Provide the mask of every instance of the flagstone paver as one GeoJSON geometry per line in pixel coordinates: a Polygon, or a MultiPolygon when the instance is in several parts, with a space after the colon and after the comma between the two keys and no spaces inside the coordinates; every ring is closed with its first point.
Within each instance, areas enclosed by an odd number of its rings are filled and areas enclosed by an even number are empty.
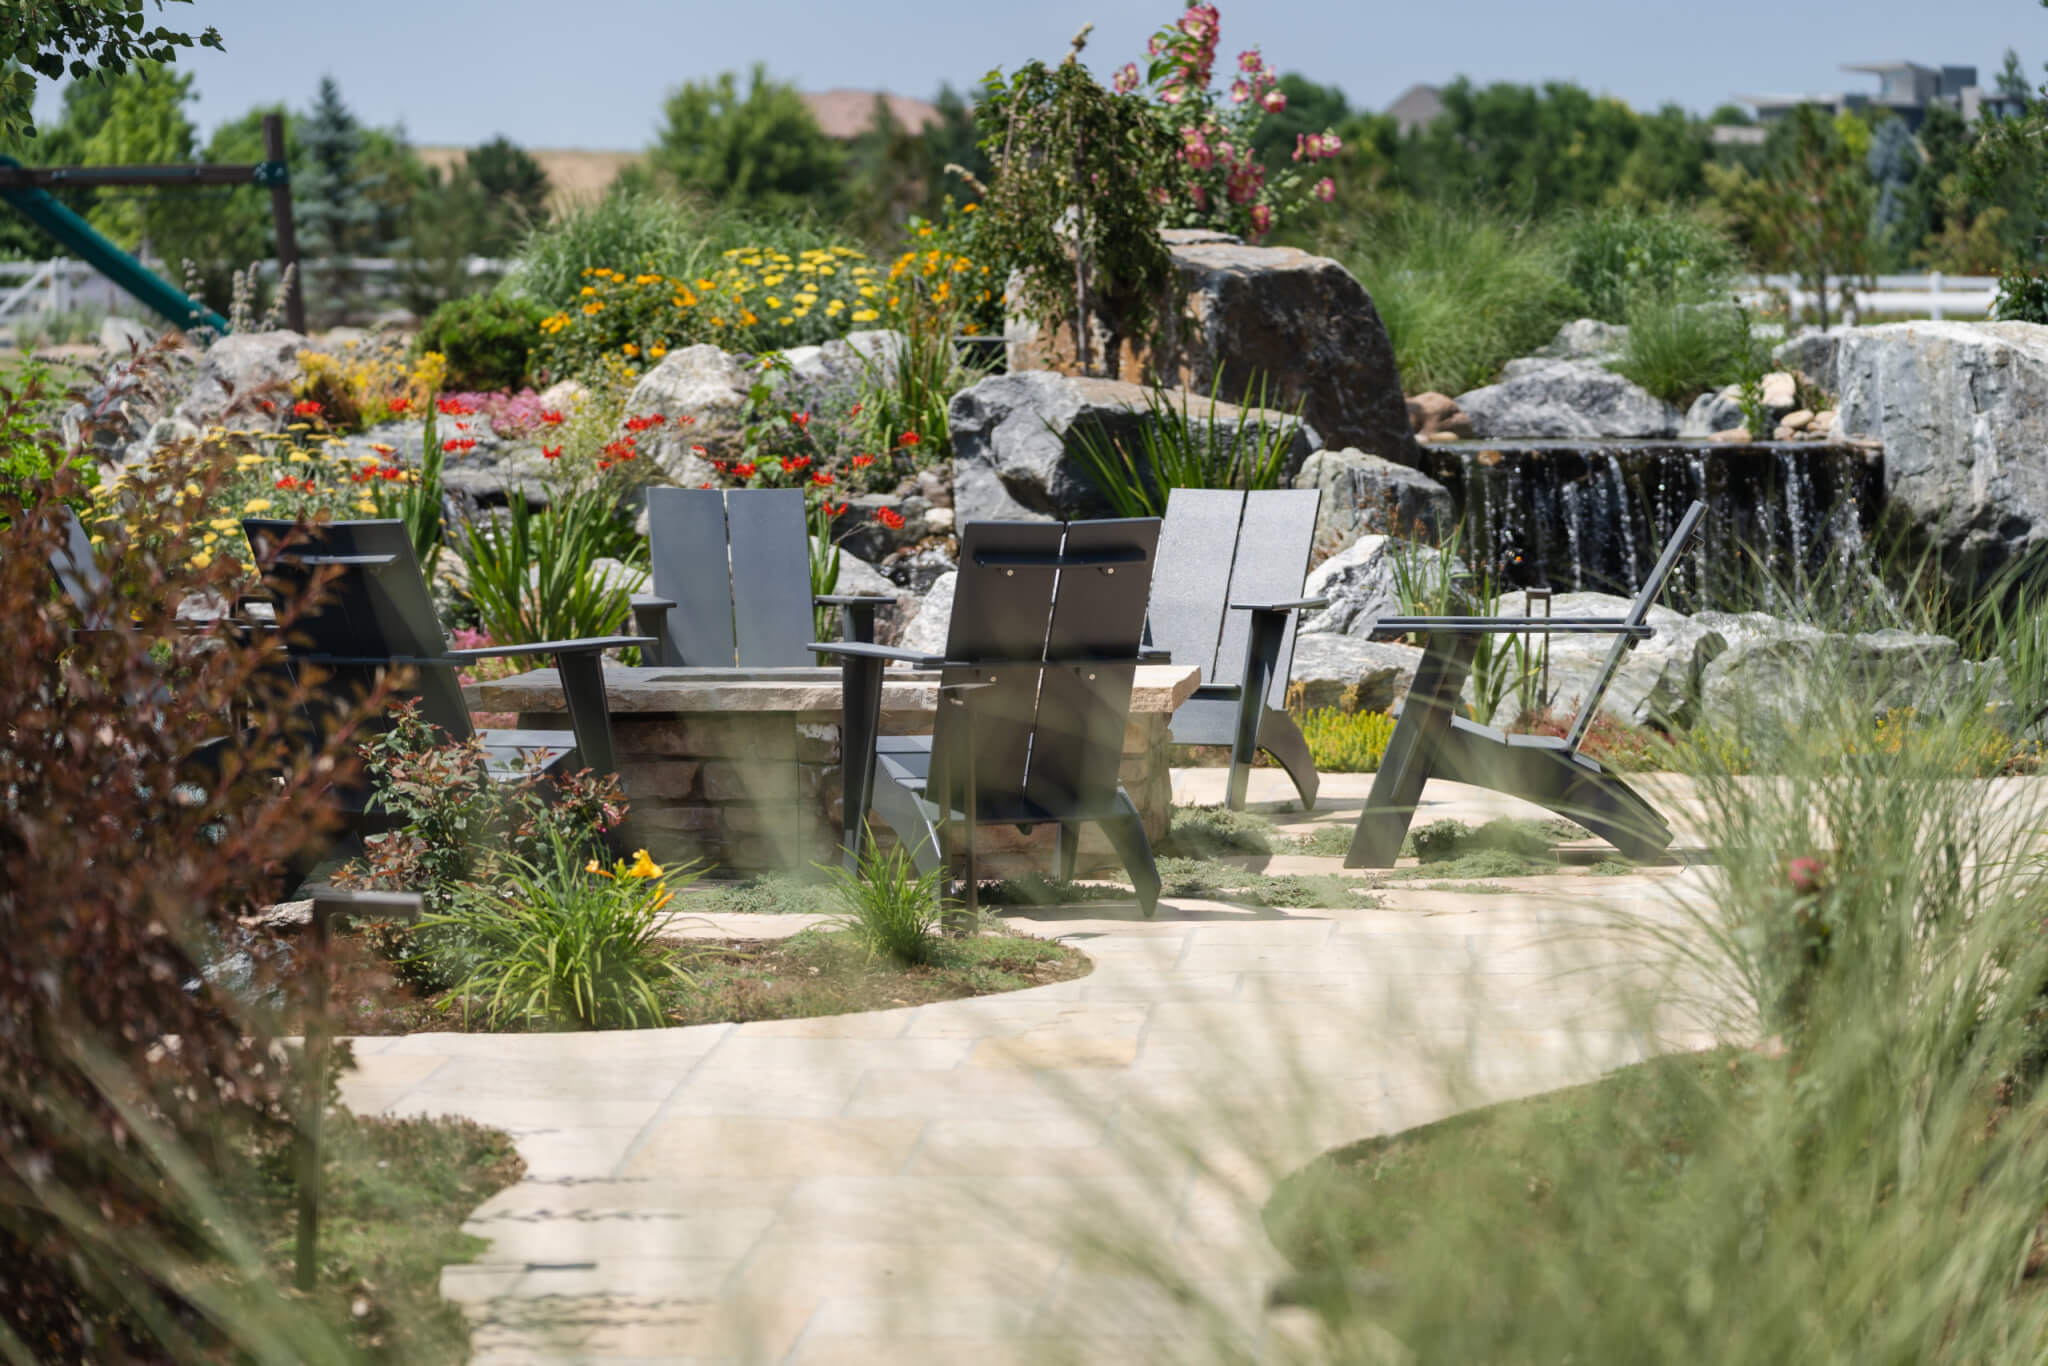
{"type": "MultiPolygon", "coordinates": [[[[1176,898],[1148,922],[1128,903],[1093,903],[1009,915],[1011,924],[1075,944],[1095,961],[1091,976],[1020,993],[833,1018],[590,1035],[434,1035],[362,1040],[343,1097],[361,1111],[464,1114],[513,1132],[530,1170],[476,1212],[468,1228],[492,1244],[476,1263],[447,1269],[442,1289],[473,1317],[477,1363],[884,1362],[1153,1361],[1203,1356],[1206,1342],[1303,1332],[1299,1318],[1264,1314],[1264,1293],[1284,1266],[1257,1219],[1274,1179],[1330,1146],[1589,1078],[1659,1050],[1711,1042],[1679,1005],[1696,990],[1664,961],[1650,931],[1683,932],[1672,897],[1703,889],[1703,872],[1679,862],[1616,878],[1571,872],[1494,884],[1504,891],[1387,889],[1377,909],[1283,910],[1176,898]],[[1171,1269],[1179,1294],[1145,1271],[1148,1257],[1171,1269]]],[[[1332,775],[1314,816],[1280,811],[1283,775],[1256,771],[1252,798],[1295,831],[1354,819],[1370,777],[1332,775]]],[[[1532,812],[1490,792],[1432,783],[1420,821],[1532,812]]],[[[809,923],[798,917],[712,916],[684,933],[757,937],[809,923]]],[[[1176,802],[1218,799],[1223,770],[1177,771],[1176,802]]],[[[1278,854],[1285,871],[1336,871],[1339,861],[1278,854]]],[[[1656,800],[1683,816],[1686,792],[1669,784],[1656,800]]]]}

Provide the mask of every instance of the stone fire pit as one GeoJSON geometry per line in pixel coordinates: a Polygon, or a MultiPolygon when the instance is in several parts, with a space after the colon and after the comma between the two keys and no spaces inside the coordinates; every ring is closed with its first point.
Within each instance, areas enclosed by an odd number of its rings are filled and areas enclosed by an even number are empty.
{"type": "MultiPolygon", "coordinates": [[[[662,859],[704,858],[728,870],[799,869],[838,858],[841,843],[840,674],[838,668],[728,670],[606,665],[605,678],[622,778],[637,837],[662,859]]],[[[1155,842],[1165,834],[1170,820],[1169,717],[1199,684],[1198,668],[1150,664],[1137,669],[1119,776],[1155,842]]],[[[473,709],[517,713],[522,728],[569,729],[557,673],[548,668],[465,688],[473,709]]],[[[1052,869],[1056,826],[1047,825],[1023,834],[1008,826],[982,828],[976,846],[984,876],[1052,869]]],[[[929,733],[937,703],[937,674],[890,669],[881,706],[884,734],[929,733]]],[[[1120,867],[1098,830],[1085,827],[1078,872],[1108,872],[1120,867]]]]}

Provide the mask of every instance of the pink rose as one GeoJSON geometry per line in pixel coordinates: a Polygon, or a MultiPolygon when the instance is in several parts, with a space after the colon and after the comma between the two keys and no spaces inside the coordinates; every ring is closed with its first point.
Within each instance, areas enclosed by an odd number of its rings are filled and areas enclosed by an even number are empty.
{"type": "Polygon", "coordinates": [[[1314,197],[1325,203],[1333,202],[1337,188],[1334,181],[1331,177],[1324,177],[1313,186],[1311,192],[1314,197]]]}

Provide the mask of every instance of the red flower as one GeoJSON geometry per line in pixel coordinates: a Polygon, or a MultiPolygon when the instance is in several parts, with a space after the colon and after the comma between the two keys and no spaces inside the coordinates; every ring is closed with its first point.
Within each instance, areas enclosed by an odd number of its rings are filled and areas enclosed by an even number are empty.
{"type": "Polygon", "coordinates": [[[388,400],[387,406],[390,413],[394,415],[406,414],[410,407],[410,398],[401,396],[388,400]]]}
{"type": "Polygon", "coordinates": [[[361,468],[350,474],[350,483],[365,483],[375,475],[371,468],[361,468]]]}
{"type": "Polygon", "coordinates": [[[291,476],[287,475],[275,480],[274,487],[281,490],[290,490],[296,488],[296,480],[291,476]]]}
{"type": "Polygon", "coordinates": [[[630,461],[637,457],[636,441],[630,436],[609,443],[603,448],[606,455],[614,462],[630,461]]]}
{"type": "Polygon", "coordinates": [[[733,465],[732,472],[736,477],[744,480],[753,478],[756,473],[757,466],[750,462],[744,462],[733,465]]]}
{"type": "Polygon", "coordinates": [[[812,458],[808,456],[782,457],[779,463],[784,473],[792,475],[802,473],[812,462],[812,458]]]}
{"type": "MultiPolygon", "coordinates": [[[[730,467],[727,462],[713,460],[709,462],[714,470],[720,474],[725,474],[729,472],[730,467]]],[[[700,450],[703,448],[692,448],[700,450]]]]}
{"type": "Polygon", "coordinates": [[[677,425],[689,425],[695,422],[694,416],[688,415],[681,415],[674,419],[677,425]]]}
{"type": "Polygon", "coordinates": [[[476,447],[477,441],[472,438],[451,438],[443,442],[443,453],[466,453],[476,447]]]}
{"type": "Polygon", "coordinates": [[[889,508],[879,508],[875,514],[875,520],[884,526],[892,530],[901,529],[905,523],[903,515],[889,508]]]}
{"type": "Polygon", "coordinates": [[[457,421],[454,425],[458,431],[468,431],[471,425],[470,423],[457,421]]]}
{"type": "Polygon", "coordinates": [[[790,412],[789,420],[801,430],[806,430],[811,419],[809,412],[790,412]]]}
{"type": "Polygon", "coordinates": [[[559,446],[547,447],[544,446],[542,452],[544,459],[551,460],[557,459],[561,456],[563,448],[559,446]]]}
{"type": "Polygon", "coordinates": [[[828,502],[822,505],[827,517],[835,519],[843,515],[847,510],[849,504],[843,501],[835,505],[828,502]]]}
{"type": "Polygon", "coordinates": [[[711,482],[707,481],[698,486],[702,489],[708,490],[713,488],[714,486],[711,482]]]}
{"type": "Polygon", "coordinates": [[[862,412],[862,404],[856,403],[850,410],[849,416],[857,417],[862,412]]]}
{"type": "Polygon", "coordinates": [[[835,482],[834,476],[826,471],[819,471],[812,474],[811,481],[814,485],[824,487],[832,486],[835,482]]]}
{"type": "Polygon", "coordinates": [[[667,419],[664,415],[657,413],[648,415],[629,417],[624,424],[628,432],[639,432],[665,423],[667,419]]]}
{"type": "Polygon", "coordinates": [[[689,448],[693,454],[701,457],[707,455],[706,447],[700,445],[693,445],[689,448]]]}
{"type": "Polygon", "coordinates": [[[865,468],[873,464],[875,457],[871,454],[862,453],[852,457],[850,464],[855,468],[865,468]]]}
{"type": "Polygon", "coordinates": [[[437,400],[437,409],[443,415],[462,417],[473,415],[476,410],[473,406],[459,399],[445,397],[437,400]]]}
{"type": "Polygon", "coordinates": [[[301,418],[320,419],[322,415],[322,407],[319,402],[311,400],[302,400],[293,404],[292,415],[301,418]]]}
{"type": "Polygon", "coordinates": [[[404,470],[396,465],[378,468],[377,473],[385,482],[397,481],[404,477],[404,470]]]}
{"type": "Polygon", "coordinates": [[[275,405],[270,399],[259,399],[258,402],[260,407],[266,412],[275,412],[275,405]]]}
{"type": "Polygon", "coordinates": [[[1796,892],[1808,894],[1818,891],[1825,884],[1826,872],[1825,864],[1817,858],[1804,856],[1791,859],[1787,866],[1788,881],[1796,892]]]}
{"type": "Polygon", "coordinates": [[[920,443],[920,435],[914,431],[903,433],[899,438],[899,446],[914,446],[920,443]]]}
{"type": "Polygon", "coordinates": [[[559,410],[549,409],[541,411],[539,415],[540,421],[547,425],[552,426],[562,424],[565,415],[559,410]]]}

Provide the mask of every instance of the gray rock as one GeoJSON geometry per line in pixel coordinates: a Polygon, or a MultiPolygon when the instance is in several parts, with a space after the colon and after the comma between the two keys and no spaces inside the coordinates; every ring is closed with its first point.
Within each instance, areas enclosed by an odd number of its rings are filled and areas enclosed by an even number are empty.
{"type": "Polygon", "coordinates": [[[893,556],[880,567],[885,575],[907,593],[917,597],[928,594],[938,579],[955,571],[958,564],[943,544],[932,543],[920,546],[893,556]]]}
{"type": "Polygon", "coordinates": [[[957,572],[949,571],[939,576],[924,595],[916,613],[902,631],[896,643],[902,648],[934,655],[943,655],[949,634],[957,572]]]}
{"type": "Polygon", "coordinates": [[[1405,696],[1424,651],[1416,647],[1392,642],[1375,642],[1358,636],[1326,634],[1298,634],[1287,695],[1290,708],[1310,709],[1332,707],[1345,711],[1385,711],[1405,696]]]}
{"type": "Polygon", "coordinates": [[[278,331],[229,335],[214,342],[203,355],[193,387],[173,414],[201,428],[220,424],[232,411],[239,423],[263,426],[281,426],[289,416],[289,385],[301,374],[297,354],[307,347],[307,338],[293,331],[278,331]],[[267,414],[257,406],[259,400],[268,398],[275,408],[267,414]]]}
{"type": "MultiPolygon", "coordinates": [[[[1647,620],[1657,633],[1626,653],[1601,702],[1601,710],[1630,725],[1678,731],[1689,726],[1697,713],[1702,677],[1708,664],[1728,647],[1727,638],[1709,626],[1669,608],[1652,605],[1647,620]]],[[[1540,701],[1560,717],[1576,715],[1605,666],[1615,638],[1607,636],[1559,635],[1549,637],[1547,678],[1539,677],[1540,701]]],[[[1621,617],[1631,609],[1629,599],[1593,592],[1555,594],[1549,614],[1559,618],[1621,617]]],[[[1490,722],[1503,727],[1515,721],[1521,700],[1512,688],[1500,701],[1490,722]]],[[[1519,618],[1527,612],[1527,594],[1515,592],[1502,595],[1496,615],[1519,618]]],[[[1538,668],[1540,643],[1533,642],[1528,667],[1538,668]]],[[[1496,648],[1509,649],[1514,637],[1496,636],[1496,648]]]]}
{"type": "Polygon", "coordinates": [[[1772,353],[1774,363],[1783,370],[1804,373],[1816,387],[1830,394],[1839,392],[1838,348],[1841,338],[1854,330],[1846,327],[1837,327],[1825,331],[1813,330],[1781,343],[1772,353]]]}
{"type": "Polygon", "coordinates": [[[1777,371],[1765,375],[1761,378],[1759,397],[1762,408],[1775,420],[1797,408],[1798,375],[1787,371],[1777,371]]]}
{"type": "Polygon", "coordinates": [[[1626,325],[1582,318],[1563,325],[1551,341],[1535,354],[1545,358],[1605,362],[1619,357],[1627,347],[1629,329],[1626,325]]]}
{"type": "Polygon", "coordinates": [[[1304,598],[1328,598],[1330,607],[1307,616],[1297,633],[1302,636],[1322,634],[1368,635],[1378,618],[1401,613],[1396,570],[1396,557],[1408,554],[1415,573],[1426,581],[1437,579],[1439,562],[1436,552],[1382,535],[1365,535],[1312,569],[1304,584],[1304,598]]]}
{"type": "MultiPolygon", "coordinates": [[[[1109,515],[1111,507],[1068,446],[1076,427],[1098,427],[1112,440],[1135,441],[1145,417],[1149,391],[1138,385],[1102,379],[1074,378],[1042,370],[992,376],[954,396],[948,412],[955,457],[953,488],[957,525],[976,520],[1053,520],[1109,515]]],[[[1184,395],[1191,418],[1236,430],[1239,409],[1198,395],[1184,395]]],[[[1295,433],[1285,465],[1290,474],[1322,443],[1315,430],[1304,423],[1295,433]]],[[[1251,421],[1267,425],[1287,422],[1286,414],[1252,409],[1251,421]]]]}
{"type": "MultiPolygon", "coordinates": [[[[851,553],[842,545],[840,551],[838,579],[832,591],[839,594],[858,594],[896,596],[899,588],[872,564],[851,553]]],[[[815,551],[818,544],[815,537],[811,539],[815,551]]]]}
{"type": "Polygon", "coordinates": [[[1744,426],[1747,419],[1740,405],[1740,387],[1731,385],[1715,392],[1702,395],[1694,401],[1680,425],[1677,435],[1683,439],[1707,439],[1721,432],[1744,426]]]}
{"type": "Polygon", "coordinates": [[[197,441],[203,434],[193,423],[177,417],[165,417],[157,420],[140,439],[130,444],[124,454],[124,462],[129,465],[145,464],[157,451],[188,441],[197,441]]]}
{"type": "Polygon", "coordinates": [[[154,330],[142,321],[117,314],[109,314],[102,322],[98,331],[98,347],[118,357],[128,356],[151,345],[155,336],[154,330]]]}
{"type": "Polygon", "coordinates": [[[1524,358],[1509,362],[1499,383],[1461,394],[1457,399],[1480,438],[1654,439],[1675,436],[1681,419],[1676,408],[1600,365],[1581,361],[1524,358]]]}
{"type": "Polygon", "coordinates": [[[950,467],[943,465],[934,465],[918,471],[916,477],[919,491],[933,508],[949,508],[953,507],[952,474],[950,467]]]}
{"type": "Polygon", "coordinates": [[[1835,340],[1840,400],[1834,432],[1841,437],[1882,443],[1887,512],[1942,558],[1962,591],[1973,591],[1991,570],[2047,540],[2048,536],[2048,326],[2022,323],[1918,322],[1848,329],[1835,340]]]}
{"type": "Polygon", "coordinates": [[[1902,709],[1940,716],[1959,704],[1986,704],[2005,716],[2013,709],[2002,660],[1978,664],[1963,659],[1957,642],[1946,637],[1889,630],[1854,635],[1823,633],[1810,628],[1766,629],[1734,642],[1708,665],[1701,682],[1701,719],[1708,725],[1769,744],[1772,735],[1792,735],[1811,722],[1822,697],[1844,687],[1868,698],[1873,717],[1902,709]]]}
{"type": "Polygon", "coordinates": [[[628,399],[627,413],[638,416],[660,413],[670,421],[640,436],[640,447],[666,471],[682,467],[692,445],[702,445],[712,458],[735,458],[739,455],[753,373],[734,357],[714,345],[700,344],[672,351],[637,381],[628,399]],[[675,420],[686,417],[693,419],[688,425],[675,420]]]}
{"type": "Polygon", "coordinates": [[[1323,547],[1341,547],[1362,535],[1422,532],[1428,540],[1437,541],[1455,525],[1454,505],[1449,490],[1420,471],[1356,449],[1325,450],[1310,455],[1295,476],[1295,488],[1317,488],[1322,492],[1315,541],[1323,547]]]}

